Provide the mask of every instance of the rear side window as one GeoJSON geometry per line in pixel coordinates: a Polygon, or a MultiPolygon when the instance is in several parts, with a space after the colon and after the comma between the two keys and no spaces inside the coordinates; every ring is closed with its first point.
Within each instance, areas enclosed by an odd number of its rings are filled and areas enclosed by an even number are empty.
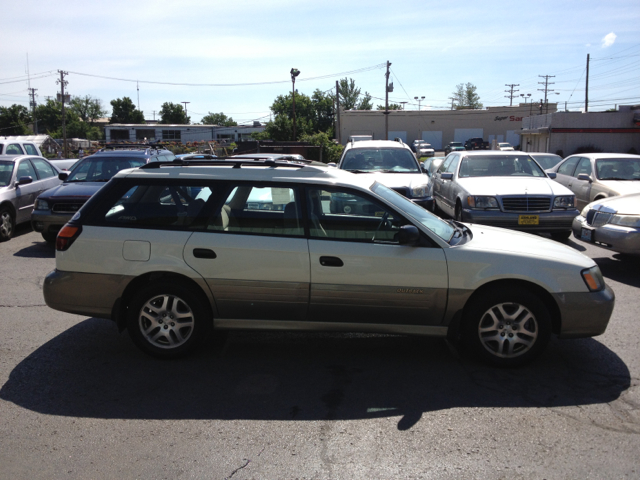
{"type": "Polygon", "coordinates": [[[211,196],[210,186],[202,185],[172,184],[155,184],[151,185],[137,185],[133,186],[117,199],[108,210],[100,223],[106,225],[124,227],[153,228],[182,229],[199,229],[205,227],[206,219],[204,212],[205,205],[211,196]]]}
{"type": "Polygon", "coordinates": [[[24,149],[25,149],[27,154],[32,155],[39,155],[39,154],[35,146],[31,144],[23,144],[24,149]]]}
{"type": "Polygon", "coordinates": [[[580,158],[578,157],[572,157],[567,160],[558,168],[557,173],[566,175],[570,176],[572,175],[577,164],[580,158]]]}
{"type": "Polygon", "coordinates": [[[24,154],[23,150],[19,144],[11,144],[7,145],[5,154],[10,155],[17,154],[15,155],[20,155],[24,154]]]}
{"type": "Polygon", "coordinates": [[[31,161],[38,175],[38,179],[44,179],[56,176],[58,174],[54,171],[53,167],[44,160],[39,158],[32,158],[31,161]]]}

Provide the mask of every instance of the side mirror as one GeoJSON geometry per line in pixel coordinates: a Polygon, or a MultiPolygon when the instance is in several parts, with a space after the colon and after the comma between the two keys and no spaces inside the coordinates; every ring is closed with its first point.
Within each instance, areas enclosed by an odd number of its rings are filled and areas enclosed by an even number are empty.
{"type": "Polygon", "coordinates": [[[453,177],[453,173],[449,172],[443,172],[442,174],[441,172],[440,178],[443,180],[452,180],[453,177]]]}
{"type": "Polygon", "coordinates": [[[62,172],[58,174],[58,178],[63,181],[65,181],[68,177],[69,176],[68,172],[62,172]]]}
{"type": "Polygon", "coordinates": [[[331,162],[326,165],[329,167],[335,167],[333,168],[337,167],[337,164],[335,162],[331,162]]]}
{"type": "Polygon", "coordinates": [[[33,180],[31,176],[24,176],[19,178],[17,183],[16,186],[29,184],[33,182],[33,180]]]}
{"type": "Polygon", "coordinates": [[[546,172],[549,178],[551,179],[555,179],[557,177],[557,173],[555,172],[546,172]]]}
{"type": "Polygon", "coordinates": [[[407,245],[412,246],[417,244],[420,238],[420,233],[418,229],[413,225],[403,225],[400,229],[397,235],[397,239],[400,245],[407,245]]]}
{"type": "Polygon", "coordinates": [[[593,181],[591,177],[588,174],[582,173],[580,174],[579,174],[577,178],[578,180],[587,181],[591,183],[593,181]]]}

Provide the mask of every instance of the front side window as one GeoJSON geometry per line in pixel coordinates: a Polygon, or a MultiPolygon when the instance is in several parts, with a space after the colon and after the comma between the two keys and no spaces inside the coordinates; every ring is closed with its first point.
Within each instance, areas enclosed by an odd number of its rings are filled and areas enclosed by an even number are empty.
{"type": "Polygon", "coordinates": [[[459,177],[480,177],[503,176],[525,176],[544,177],[545,173],[535,161],[527,155],[518,156],[508,155],[495,155],[487,156],[484,155],[480,156],[467,156],[461,161],[459,177]]]}
{"type": "Polygon", "coordinates": [[[578,177],[578,175],[583,174],[591,175],[592,171],[591,163],[590,159],[586,158],[582,158],[578,164],[573,176],[578,177]]]}
{"type": "Polygon", "coordinates": [[[145,160],[140,158],[112,157],[101,157],[91,156],[76,164],[66,182],[107,182],[120,170],[139,167],[145,164],[145,160]]]}
{"type": "Polygon", "coordinates": [[[14,162],[0,162],[0,187],[8,186],[11,181],[13,171],[14,167],[14,162]]]}
{"type": "Polygon", "coordinates": [[[400,228],[405,222],[399,216],[386,206],[365,195],[341,189],[331,189],[309,188],[306,196],[309,221],[310,237],[321,239],[363,242],[374,242],[397,243],[396,236],[400,228]]]}
{"type": "Polygon", "coordinates": [[[33,181],[37,180],[37,176],[35,171],[30,161],[25,159],[20,162],[18,166],[17,175],[18,180],[23,177],[31,177],[33,181]]]}
{"type": "Polygon", "coordinates": [[[11,144],[7,145],[5,154],[10,155],[20,155],[24,154],[23,150],[19,144],[11,144]]]}
{"type": "Polygon", "coordinates": [[[409,150],[402,148],[355,148],[348,151],[345,155],[340,167],[342,169],[359,172],[377,172],[410,173],[421,173],[418,164],[413,155],[409,150]]]}
{"type": "Polygon", "coordinates": [[[636,159],[632,158],[613,158],[609,159],[600,159],[596,160],[596,169],[597,175],[600,180],[640,180],[640,158],[636,159]]]}
{"type": "MultiPolygon", "coordinates": [[[[207,226],[207,230],[240,234],[303,236],[304,232],[300,201],[295,188],[271,185],[251,184],[232,184],[219,211],[212,217],[207,226]]],[[[201,196],[206,196],[210,192],[202,191],[201,196]]]]}

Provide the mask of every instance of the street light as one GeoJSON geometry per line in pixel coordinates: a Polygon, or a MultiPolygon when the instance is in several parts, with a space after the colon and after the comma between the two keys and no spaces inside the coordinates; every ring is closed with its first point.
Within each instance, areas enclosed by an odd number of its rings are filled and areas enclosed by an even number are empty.
{"type": "Polygon", "coordinates": [[[402,110],[405,110],[405,104],[409,102],[406,101],[402,101],[398,103],[402,104],[402,110]]]}
{"type": "Polygon", "coordinates": [[[418,111],[419,110],[421,109],[421,101],[425,99],[425,96],[421,96],[420,99],[417,95],[416,97],[413,98],[418,101],[419,105],[418,111]]]}
{"type": "Polygon", "coordinates": [[[531,97],[531,96],[530,92],[529,94],[520,94],[520,96],[524,98],[525,101],[525,105],[527,103],[527,99],[531,97]]]}
{"type": "Polygon", "coordinates": [[[292,68],[290,72],[292,81],[292,89],[293,111],[293,141],[296,141],[296,127],[295,104],[295,79],[300,73],[300,72],[297,68],[292,68]]]}

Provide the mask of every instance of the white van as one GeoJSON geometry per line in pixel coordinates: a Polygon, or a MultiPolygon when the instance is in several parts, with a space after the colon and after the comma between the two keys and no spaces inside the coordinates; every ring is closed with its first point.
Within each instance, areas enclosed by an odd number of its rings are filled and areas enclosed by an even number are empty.
{"type": "Polygon", "coordinates": [[[40,150],[34,142],[25,141],[16,136],[6,136],[4,137],[0,137],[0,155],[28,155],[43,156],[40,150]]]}

